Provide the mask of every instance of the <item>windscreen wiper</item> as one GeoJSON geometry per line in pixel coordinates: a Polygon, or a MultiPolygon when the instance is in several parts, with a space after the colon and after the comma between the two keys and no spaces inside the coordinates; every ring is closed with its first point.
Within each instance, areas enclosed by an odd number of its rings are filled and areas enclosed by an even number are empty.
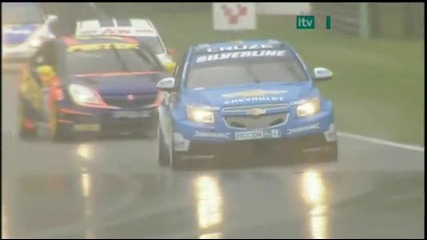
{"type": "Polygon", "coordinates": [[[122,57],[121,57],[117,48],[115,48],[114,44],[111,44],[111,48],[113,51],[116,57],[116,58],[120,64],[124,72],[128,72],[130,71],[128,67],[122,57]]]}
{"type": "MultiPolygon", "coordinates": [[[[145,60],[150,63],[152,63],[152,61],[144,54],[137,49],[132,48],[133,51],[141,58],[145,60]]],[[[153,63],[153,66],[149,66],[152,68],[149,70],[161,70],[161,68],[157,68],[155,63],[153,63]]]]}
{"type": "Polygon", "coordinates": [[[261,82],[257,77],[253,71],[251,67],[252,66],[249,62],[246,66],[246,68],[249,74],[250,75],[252,76],[254,81],[256,82],[254,83],[261,83],[261,82]]]}

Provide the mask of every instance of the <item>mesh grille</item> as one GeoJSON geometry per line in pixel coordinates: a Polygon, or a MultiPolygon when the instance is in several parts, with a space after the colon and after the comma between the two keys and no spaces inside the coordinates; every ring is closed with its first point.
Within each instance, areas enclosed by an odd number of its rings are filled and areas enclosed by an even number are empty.
{"type": "Polygon", "coordinates": [[[127,95],[113,96],[104,96],[102,97],[105,102],[109,105],[115,106],[118,107],[142,107],[153,104],[155,102],[157,95],[153,94],[148,94],[150,95],[134,95],[134,96],[133,100],[129,100],[127,95]]]}
{"type": "Polygon", "coordinates": [[[225,120],[228,126],[233,128],[242,129],[257,129],[268,128],[276,126],[283,124],[285,124],[288,118],[288,113],[278,113],[280,114],[275,114],[259,116],[258,117],[246,116],[233,116],[225,117],[225,120]]]}

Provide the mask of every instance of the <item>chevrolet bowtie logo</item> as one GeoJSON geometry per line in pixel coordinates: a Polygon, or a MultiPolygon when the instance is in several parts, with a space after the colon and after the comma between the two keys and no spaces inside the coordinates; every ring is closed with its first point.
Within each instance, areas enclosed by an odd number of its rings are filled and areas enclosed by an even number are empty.
{"type": "Polygon", "coordinates": [[[281,95],[288,92],[289,91],[283,90],[252,90],[250,91],[238,92],[227,94],[222,95],[223,98],[235,98],[254,97],[272,96],[274,95],[281,95]]]}
{"type": "Polygon", "coordinates": [[[266,113],[266,110],[265,109],[257,108],[251,108],[253,109],[249,109],[247,112],[247,114],[248,114],[255,117],[259,116],[266,113]]]}

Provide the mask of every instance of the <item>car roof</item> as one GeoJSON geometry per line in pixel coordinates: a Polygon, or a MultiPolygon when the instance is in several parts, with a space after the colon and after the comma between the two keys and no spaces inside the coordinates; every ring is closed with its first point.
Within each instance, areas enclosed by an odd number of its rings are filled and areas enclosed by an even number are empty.
{"type": "Polygon", "coordinates": [[[123,29],[133,29],[134,34],[143,35],[147,35],[157,36],[159,35],[156,28],[149,19],[131,18],[107,18],[105,19],[90,19],[79,21],[77,23],[77,30],[81,32],[82,31],[93,31],[97,33],[101,30],[118,28],[123,29]]]}
{"type": "Polygon", "coordinates": [[[264,45],[268,45],[272,47],[273,48],[293,48],[288,44],[277,40],[271,39],[256,39],[252,40],[239,40],[223,42],[216,42],[200,44],[193,47],[193,53],[196,54],[202,53],[206,53],[210,52],[210,49],[222,49],[221,52],[234,51],[236,51],[231,49],[226,49],[228,48],[236,46],[252,46],[254,50],[259,49],[255,46],[264,45]]]}

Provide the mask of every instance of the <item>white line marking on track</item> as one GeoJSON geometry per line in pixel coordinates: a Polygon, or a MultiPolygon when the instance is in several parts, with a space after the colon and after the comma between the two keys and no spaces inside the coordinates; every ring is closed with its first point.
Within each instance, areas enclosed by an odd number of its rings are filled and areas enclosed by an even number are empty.
{"type": "Polygon", "coordinates": [[[363,136],[349,133],[341,132],[337,132],[338,136],[359,140],[373,143],[385,145],[393,147],[405,149],[414,151],[423,152],[424,152],[424,147],[419,146],[409,145],[393,142],[381,139],[374,138],[370,137],[363,136]]]}

